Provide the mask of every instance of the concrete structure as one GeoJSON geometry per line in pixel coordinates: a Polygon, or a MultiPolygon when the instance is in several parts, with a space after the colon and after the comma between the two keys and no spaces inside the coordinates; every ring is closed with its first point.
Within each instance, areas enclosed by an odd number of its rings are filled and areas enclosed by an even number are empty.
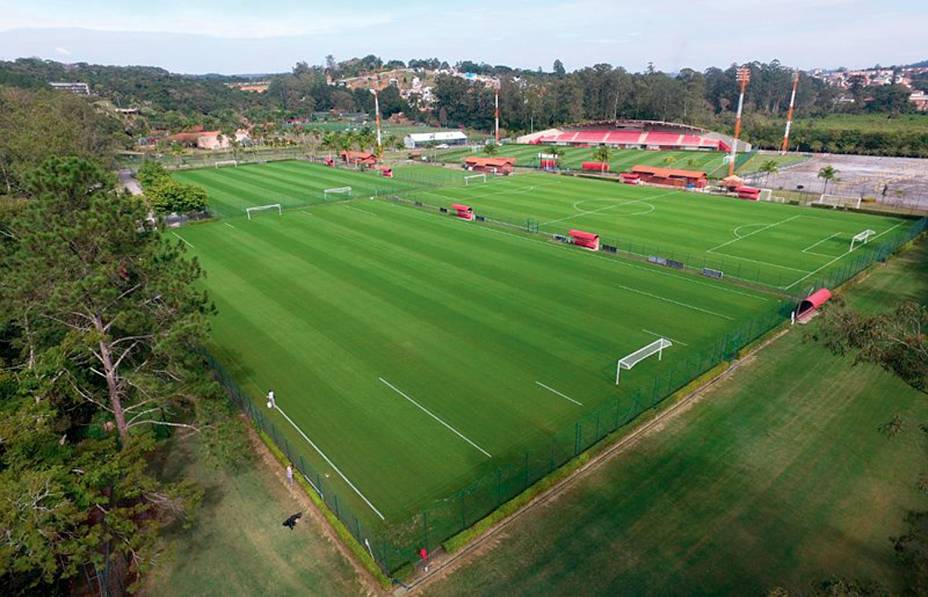
{"type": "Polygon", "coordinates": [[[56,90],[69,92],[76,95],[88,96],[91,95],[90,89],[88,84],[83,82],[50,82],[49,85],[56,90]]]}
{"type": "Polygon", "coordinates": [[[462,131],[448,131],[446,132],[416,133],[410,134],[404,137],[404,146],[408,149],[438,145],[438,144],[455,145],[467,145],[467,137],[462,131]]]}

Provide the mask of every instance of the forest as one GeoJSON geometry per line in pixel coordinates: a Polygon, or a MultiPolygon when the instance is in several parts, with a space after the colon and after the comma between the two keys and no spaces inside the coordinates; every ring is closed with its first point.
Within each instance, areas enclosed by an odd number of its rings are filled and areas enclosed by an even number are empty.
{"type": "MultiPolygon", "coordinates": [[[[508,136],[560,125],[621,118],[680,122],[722,132],[732,132],[738,96],[735,65],[696,70],[686,68],[674,73],[662,72],[650,64],[642,73],[603,63],[568,72],[558,60],[549,71],[520,69],[465,61],[451,65],[436,58],[386,61],[372,55],[340,61],[329,55],[320,66],[300,61],[287,73],[249,76],[271,81],[265,94],[243,92],[225,85],[242,77],[215,75],[178,75],[156,67],[123,67],[82,64],[69,65],[31,58],[0,63],[0,86],[41,89],[54,79],[87,81],[93,93],[119,107],[138,107],[142,115],[126,133],[136,137],[154,129],[177,131],[195,125],[221,129],[307,117],[326,111],[374,113],[373,96],[365,90],[330,84],[338,79],[398,68],[423,69],[434,75],[433,104],[412,93],[404,99],[394,84],[380,92],[381,113],[386,118],[400,111],[412,120],[443,127],[461,127],[487,131],[493,127],[494,89],[481,82],[473,82],[451,74],[451,69],[494,77],[500,81],[501,125],[508,136]]],[[[841,126],[816,127],[815,121],[838,114],[869,115],[871,123],[888,122],[915,111],[907,88],[897,84],[877,87],[854,86],[845,92],[801,72],[796,104],[797,123],[793,147],[803,151],[830,151],[882,155],[928,156],[928,115],[908,119],[909,127],[862,127],[850,119],[841,126]],[[843,94],[855,101],[838,101],[843,94]]],[[[777,61],[750,63],[751,79],[745,100],[745,139],[761,148],[778,148],[788,104],[793,69],[777,61]]]]}

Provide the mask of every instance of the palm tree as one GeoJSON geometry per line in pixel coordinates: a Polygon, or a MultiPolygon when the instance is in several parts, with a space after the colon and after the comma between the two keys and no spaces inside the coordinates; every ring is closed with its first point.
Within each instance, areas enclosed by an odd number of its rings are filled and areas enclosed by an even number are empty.
{"type": "Polygon", "coordinates": [[[764,182],[765,186],[766,186],[769,175],[778,173],[778,165],[776,161],[772,159],[764,162],[759,166],[758,171],[764,173],[764,182]]]}
{"type": "Polygon", "coordinates": [[[837,176],[838,172],[832,165],[826,165],[818,171],[817,177],[823,179],[824,183],[823,188],[823,195],[826,194],[827,188],[829,182],[836,182],[840,179],[837,176]]]}
{"type": "Polygon", "coordinates": [[[604,163],[608,163],[610,158],[610,150],[608,146],[598,146],[594,151],[592,156],[594,161],[596,161],[604,163]]]}

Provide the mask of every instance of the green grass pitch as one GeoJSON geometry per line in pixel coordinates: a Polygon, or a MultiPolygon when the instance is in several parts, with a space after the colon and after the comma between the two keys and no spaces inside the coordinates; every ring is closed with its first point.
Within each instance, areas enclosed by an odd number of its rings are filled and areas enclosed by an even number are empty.
{"type": "MultiPolygon", "coordinates": [[[[706,171],[711,178],[720,178],[727,175],[727,163],[723,160],[727,154],[715,151],[689,151],[685,150],[651,151],[636,149],[611,149],[609,163],[612,172],[625,171],[636,165],[644,165],[706,171]]],[[[803,161],[805,156],[792,154],[784,156],[766,153],[741,154],[737,157],[737,174],[745,174],[757,171],[763,161],[773,160],[781,167],[803,161]]],[[[543,145],[506,144],[499,148],[496,155],[501,156],[516,157],[516,166],[537,167],[539,163],[538,154],[550,151],[550,147],[543,145]]],[[[584,161],[593,161],[594,148],[570,147],[557,147],[560,152],[559,163],[561,168],[579,170],[584,161]]],[[[444,162],[463,162],[464,158],[474,155],[484,155],[469,148],[454,148],[438,152],[437,157],[444,162]]]]}
{"type": "Polygon", "coordinates": [[[908,223],[901,219],[824,209],[802,208],[777,203],[740,201],[731,198],[645,186],[636,186],[536,173],[493,178],[487,184],[416,191],[410,197],[438,206],[460,201],[474,208],[477,213],[499,221],[521,224],[533,218],[543,232],[566,234],[572,227],[600,234],[604,242],[643,257],[652,255],[675,259],[691,265],[722,270],[726,275],[797,293],[824,275],[859,256],[850,250],[852,236],[868,228],[876,233],[870,242],[886,240],[907,230],[908,223]]]}
{"type": "Polygon", "coordinates": [[[707,197],[703,195],[540,174],[519,175],[461,187],[464,170],[421,166],[398,167],[396,179],[299,162],[182,172],[176,177],[204,185],[221,220],[176,231],[209,272],[205,282],[220,312],[213,322],[212,350],[257,405],[271,387],[284,414],[266,410],[290,448],[319,471],[366,526],[399,523],[549,439],[615,397],[632,411],[631,396],[652,387],[660,375],[713,349],[728,332],[779,307],[773,294],[552,243],[542,238],[459,220],[368,196],[398,193],[436,205],[463,200],[491,216],[518,221],[532,216],[548,231],[580,227],[636,242],[653,241],[682,253],[701,251],[763,263],[771,277],[786,270],[790,284],[809,272],[848,257],[843,237],[867,227],[884,234],[903,224],[888,218],[707,197]],[[660,337],[670,338],[675,346],[625,372],[620,386],[614,384],[616,360],[660,337]],[[349,185],[355,190],[351,200],[323,201],[322,189],[349,185]],[[291,209],[244,218],[244,207],[278,202],[291,209]]]}

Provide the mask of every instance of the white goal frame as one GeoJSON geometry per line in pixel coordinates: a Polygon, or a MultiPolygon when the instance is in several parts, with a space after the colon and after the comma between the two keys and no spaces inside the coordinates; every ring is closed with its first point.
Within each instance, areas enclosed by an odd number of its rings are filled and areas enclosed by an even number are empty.
{"type": "Polygon", "coordinates": [[[278,215],[282,215],[282,208],[281,204],[277,203],[278,204],[271,204],[259,206],[250,207],[245,209],[247,217],[250,221],[252,218],[252,212],[257,212],[276,209],[278,211],[278,215]]]}
{"type": "Polygon", "coordinates": [[[486,183],[487,179],[485,172],[480,174],[476,174],[470,175],[464,177],[464,183],[467,187],[473,180],[480,179],[481,182],[486,183]]]}
{"type": "Polygon", "coordinates": [[[855,243],[858,246],[862,244],[867,244],[872,237],[876,236],[876,232],[871,229],[867,229],[857,234],[852,237],[850,245],[849,252],[855,250],[855,243]]]}
{"type": "Polygon", "coordinates": [[[328,200],[330,194],[346,194],[351,198],[353,192],[352,187],[348,186],[338,187],[326,189],[323,192],[324,196],[324,200],[328,200]]]}
{"type": "Polygon", "coordinates": [[[616,385],[619,384],[621,369],[630,370],[638,363],[648,357],[658,353],[659,360],[662,360],[662,353],[664,349],[674,346],[671,341],[662,337],[657,340],[625,356],[617,361],[616,374],[616,385]]]}
{"type": "Polygon", "coordinates": [[[840,207],[855,209],[860,209],[861,199],[860,197],[843,196],[828,194],[822,194],[816,204],[832,207],[836,209],[840,207]]]}
{"type": "Polygon", "coordinates": [[[238,160],[222,160],[214,162],[214,168],[218,168],[226,166],[230,166],[238,167],[238,160]]]}

